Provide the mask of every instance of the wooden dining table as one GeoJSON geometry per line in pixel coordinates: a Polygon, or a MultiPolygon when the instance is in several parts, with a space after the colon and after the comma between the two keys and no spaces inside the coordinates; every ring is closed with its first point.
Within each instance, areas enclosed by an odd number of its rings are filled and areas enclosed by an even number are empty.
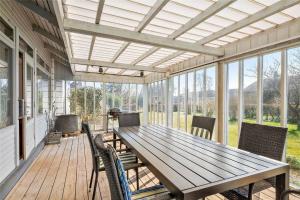
{"type": "Polygon", "coordinates": [[[251,184],[272,177],[276,177],[276,200],[280,200],[280,194],[289,187],[289,165],[285,163],[281,162],[225,145],[212,141],[208,140],[177,130],[158,125],[148,125],[146,126],[136,126],[130,127],[114,128],[114,134],[121,138],[124,144],[134,152],[138,157],[177,199],[192,200],[201,198],[251,184]]]}

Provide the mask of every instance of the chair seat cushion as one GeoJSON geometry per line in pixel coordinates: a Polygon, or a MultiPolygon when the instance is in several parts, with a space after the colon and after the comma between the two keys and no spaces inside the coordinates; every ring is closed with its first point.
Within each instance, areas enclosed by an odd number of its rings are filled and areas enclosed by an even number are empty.
{"type": "Polygon", "coordinates": [[[162,185],[157,185],[155,186],[139,190],[132,193],[132,200],[138,200],[155,199],[155,197],[160,196],[163,194],[169,194],[168,190],[162,185]]]}

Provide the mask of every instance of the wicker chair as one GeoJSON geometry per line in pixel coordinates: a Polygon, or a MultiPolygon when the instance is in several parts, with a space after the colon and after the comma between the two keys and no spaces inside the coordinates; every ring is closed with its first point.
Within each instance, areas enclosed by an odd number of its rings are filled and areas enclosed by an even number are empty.
{"type": "Polygon", "coordinates": [[[192,123],[191,134],[197,136],[199,136],[203,138],[211,140],[212,138],[213,131],[215,123],[215,118],[199,116],[193,116],[192,123]]]}
{"type": "MultiPolygon", "coordinates": [[[[280,161],[282,160],[287,132],[287,128],[277,127],[256,124],[244,123],[243,121],[241,130],[238,148],[246,151],[267,157],[280,161]]],[[[222,193],[222,195],[231,200],[252,200],[252,194],[256,193],[271,187],[275,187],[275,178],[271,178],[269,179],[263,180],[256,183],[253,183],[248,186],[238,188],[228,191],[222,193]]]]}
{"type": "MultiPolygon", "coordinates": [[[[89,190],[91,189],[94,175],[95,173],[95,180],[92,199],[94,200],[95,196],[96,188],[98,183],[98,179],[99,171],[105,171],[105,167],[100,157],[97,149],[95,145],[93,136],[87,123],[82,123],[82,127],[85,133],[87,134],[91,152],[92,156],[93,165],[91,177],[89,186],[89,190]]],[[[139,167],[144,166],[140,163],[138,163],[138,159],[137,158],[134,154],[130,152],[125,152],[127,153],[120,153],[119,156],[122,161],[123,161],[125,169],[128,170],[132,169],[136,170],[139,167]]],[[[102,135],[98,135],[99,140],[101,139],[104,144],[104,142],[102,139],[102,135]]],[[[138,183],[136,187],[139,187],[138,183]]]]}
{"type": "Polygon", "coordinates": [[[285,191],[281,194],[281,195],[280,199],[283,200],[284,200],[284,198],[288,195],[293,194],[300,195],[300,190],[287,190],[285,191]]]}
{"type": "MultiPolygon", "coordinates": [[[[124,189],[121,185],[121,183],[118,175],[116,158],[117,158],[115,154],[115,149],[111,146],[109,145],[106,147],[99,137],[98,135],[95,139],[95,143],[99,153],[104,163],[106,169],[106,173],[108,180],[110,188],[111,198],[111,200],[124,200],[124,189]]],[[[159,200],[167,200],[172,198],[171,194],[169,193],[167,189],[160,185],[149,188],[148,188],[134,192],[130,198],[134,200],[142,199],[145,200],[150,200],[154,199],[159,200]]],[[[125,189],[129,190],[129,187],[125,189]]]]}
{"type": "Polygon", "coordinates": [[[139,113],[122,113],[118,115],[119,127],[123,127],[136,126],[140,126],[140,120],[139,113]]]}

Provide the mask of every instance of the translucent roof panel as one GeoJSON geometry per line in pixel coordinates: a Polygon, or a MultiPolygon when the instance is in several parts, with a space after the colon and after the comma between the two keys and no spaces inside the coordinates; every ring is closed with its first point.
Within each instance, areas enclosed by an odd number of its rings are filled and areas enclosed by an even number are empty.
{"type": "Polygon", "coordinates": [[[117,59],[115,62],[118,63],[130,64],[131,63],[134,61],[149,50],[153,46],[139,44],[135,43],[130,43],[126,49],[123,52],[117,59]]]}
{"type": "Polygon", "coordinates": [[[105,38],[96,37],[95,43],[93,49],[92,56],[91,54],[91,59],[96,60],[102,61],[106,61],[108,62],[112,60],[114,56],[118,51],[124,43],[123,41],[114,40],[105,38]]]}
{"type": "Polygon", "coordinates": [[[106,0],[104,5],[102,14],[100,22],[100,24],[105,25],[107,25],[115,27],[124,29],[133,30],[138,27],[141,22],[145,17],[152,7],[156,1],[140,1],[120,0],[106,0]]]}
{"type": "Polygon", "coordinates": [[[294,6],[287,9],[281,12],[285,14],[286,14],[295,18],[299,18],[300,16],[300,11],[299,13],[300,9],[300,4],[298,4],[294,6]]]}
{"type": "Polygon", "coordinates": [[[143,60],[138,63],[137,64],[137,65],[148,66],[149,66],[154,63],[159,61],[164,58],[176,52],[176,50],[166,49],[167,48],[162,48],[160,49],[143,60]]]}
{"type": "MultiPolygon", "coordinates": [[[[171,35],[175,31],[181,27],[186,23],[204,11],[210,6],[214,4],[214,1],[200,0],[196,1],[188,0],[170,0],[163,8],[143,31],[143,33],[147,33],[160,36],[166,37],[171,35]]],[[[180,40],[192,42],[189,38],[180,38],[180,40]]]]}
{"type": "Polygon", "coordinates": [[[200,54],[193,53],[187,52],[189,53],[184,53],[172,59],[161,64],[155,67],[161,68],[165,68],[170,66],[171,65],[176,64],[185,60],[187,60],[191,58],[199,55],[200,54]]]}
{"type": "Polygon", "coordinates": [[[70,33],[70,38],[72,50],[73,56],[74,58],[87,59],[88,59],[91,41],[92,40],[92,36],[88,35],[79,34],[75,33],[70,33]]]}
{"type": "Polygon", "coordinates": [[[75,70],[75,71],[82,72],[86,72],[87,70],[87,65],[74,64],[75,70]]]}
{"type": "Polygon", "coordinates": [[[94,23],[95,23],[97,8],[98,8],[99,0],[92,1],[86,0],[66,0],[64,4],[64,9],[67,15],[66,16],[71,19],[74,19],[87,22],[94,23]]]}

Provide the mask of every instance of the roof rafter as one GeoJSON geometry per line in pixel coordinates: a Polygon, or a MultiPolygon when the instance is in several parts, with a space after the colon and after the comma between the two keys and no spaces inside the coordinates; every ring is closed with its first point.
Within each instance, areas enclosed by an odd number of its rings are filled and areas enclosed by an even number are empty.
{"type": "Polygon", "coordinates": [[[167,71],[166,70],[152,67],[149,67],[137,65],[123,64],[107,62],[103,61],[91,60],[84,59],[72,58],[71,60],[71,64],[77,64],[88,65],[92,65],[106,67],[130,70],[136,70],[154,72],[159,72],[163,73],[167,71]]]}
{"type": "MultiPolygon", "coordinates": [[[[158,0],[147,14],[144,18],[135,29],[134,31],[139,32],[141,32],[151,21],[160,11],[169,1],[170,0],[158,0]]],[[[112,60],[112,62],[116,62],[115,61],[124,51],[129,45],[131,43],[126,42],[126,44],[125,42],[116,54],[115,54],[112,60]]]]}
{"type": "MultiPolygon", "coordinates": [[[[199,14],[194,18],[189,21],[189,22],[182,26],[170,35],[169,38],[174,39],[175,39],[186,32],[199,24],[215,14],[221,10],[225,8],[229,5],[235,1],[236,0],[222,0],[224,1],[219,1],[215,3],[204,11],[199,14]]],[[[132,63],[130,64],[136,64],[145,58],[149,56],[159,49],[160,48],[154,47],[153,47],[138,58],[132,63]]],[[[177,52],[173,54],[177,54],[177,52]]]]}
{"type": "Polygon", "coordinates": [[[38,15],[44,18],[45,19],[50,23],[55,26],[58,26],[57,20],[55,16],[53,14],[46,10],[42,8],[33,2],[34,1],[28,0],[15,0],[19,3],[33,12],[38,15]]]}
{"type": "Polygon", "coordinates": [[[186,42],[174,40],[172,39],[148,34],[140,33],[123,29],[102,25],[98,25],[80,21],[78,20],[73,20],[65,18],[64,21],[64,27],[66,31],[75,32],[83,34],[93,35],[101,37],[127,41],[129,42],[133,42],[145,44],[167,48],[174,49],[191,52],[201,53],[211,55],[220,56],[224,55],[223,49],[219,49],[210,47],[207,47],[186,42]]]}
{"type": "Polygon", "coordinates": [[[230,26],[225,28],[202,39],[195,44],[205,44],[209,42],[224,36],[242,28],[265,18],[295,5],[299,3],[300,1],[298,0],[290,0],[288,1],[280,1],[272,5],[267,7],[260,11],[238,22],[237,22],[230,26]]]}
{"type": "MultiPolygon", "coordinates": [[[[95,22],[95,24],[99,24],[100,22],[101,16],[102,14],[105,1],[106,0],[100,0],[98,5],[96,17],[95,22]]],[[[92,53],[94,46],[96,38],[96,36],[93,36],[92,39],[90,46],[89,55],[88,54],[88,59],[91,59],[92,53]]],[[[88,71],[88,66],[87,69],[88,71]]]]}
{"type": "Polygon", "coordinates": [[[53,35],[46,30],[37,25],[33,24],[35,25],[32,25],[32,27],[33,31],[38,33],[48,39],[63,47],[63,48],[65,47],[61,45],[63,45],[63,40],[62,40],[54,35],[53,35]]]}
{"type": "MultiPolygon", "coordinates": [[[[62,6],[62,4],[61,0],[55,0],[57,1],[52,1],[53,8],[54,10],[58,25],[64,44],[68,59],[70,61],[72,57],[71,51],[71,47],[69,41],[69,40],[66,35],[64,30],[63,23],[64,14],[62,6]]],[[[71,70],[73,74],[74,76],[75,74],[75,69],[74,69],[71,64],[71,70]]]]}

